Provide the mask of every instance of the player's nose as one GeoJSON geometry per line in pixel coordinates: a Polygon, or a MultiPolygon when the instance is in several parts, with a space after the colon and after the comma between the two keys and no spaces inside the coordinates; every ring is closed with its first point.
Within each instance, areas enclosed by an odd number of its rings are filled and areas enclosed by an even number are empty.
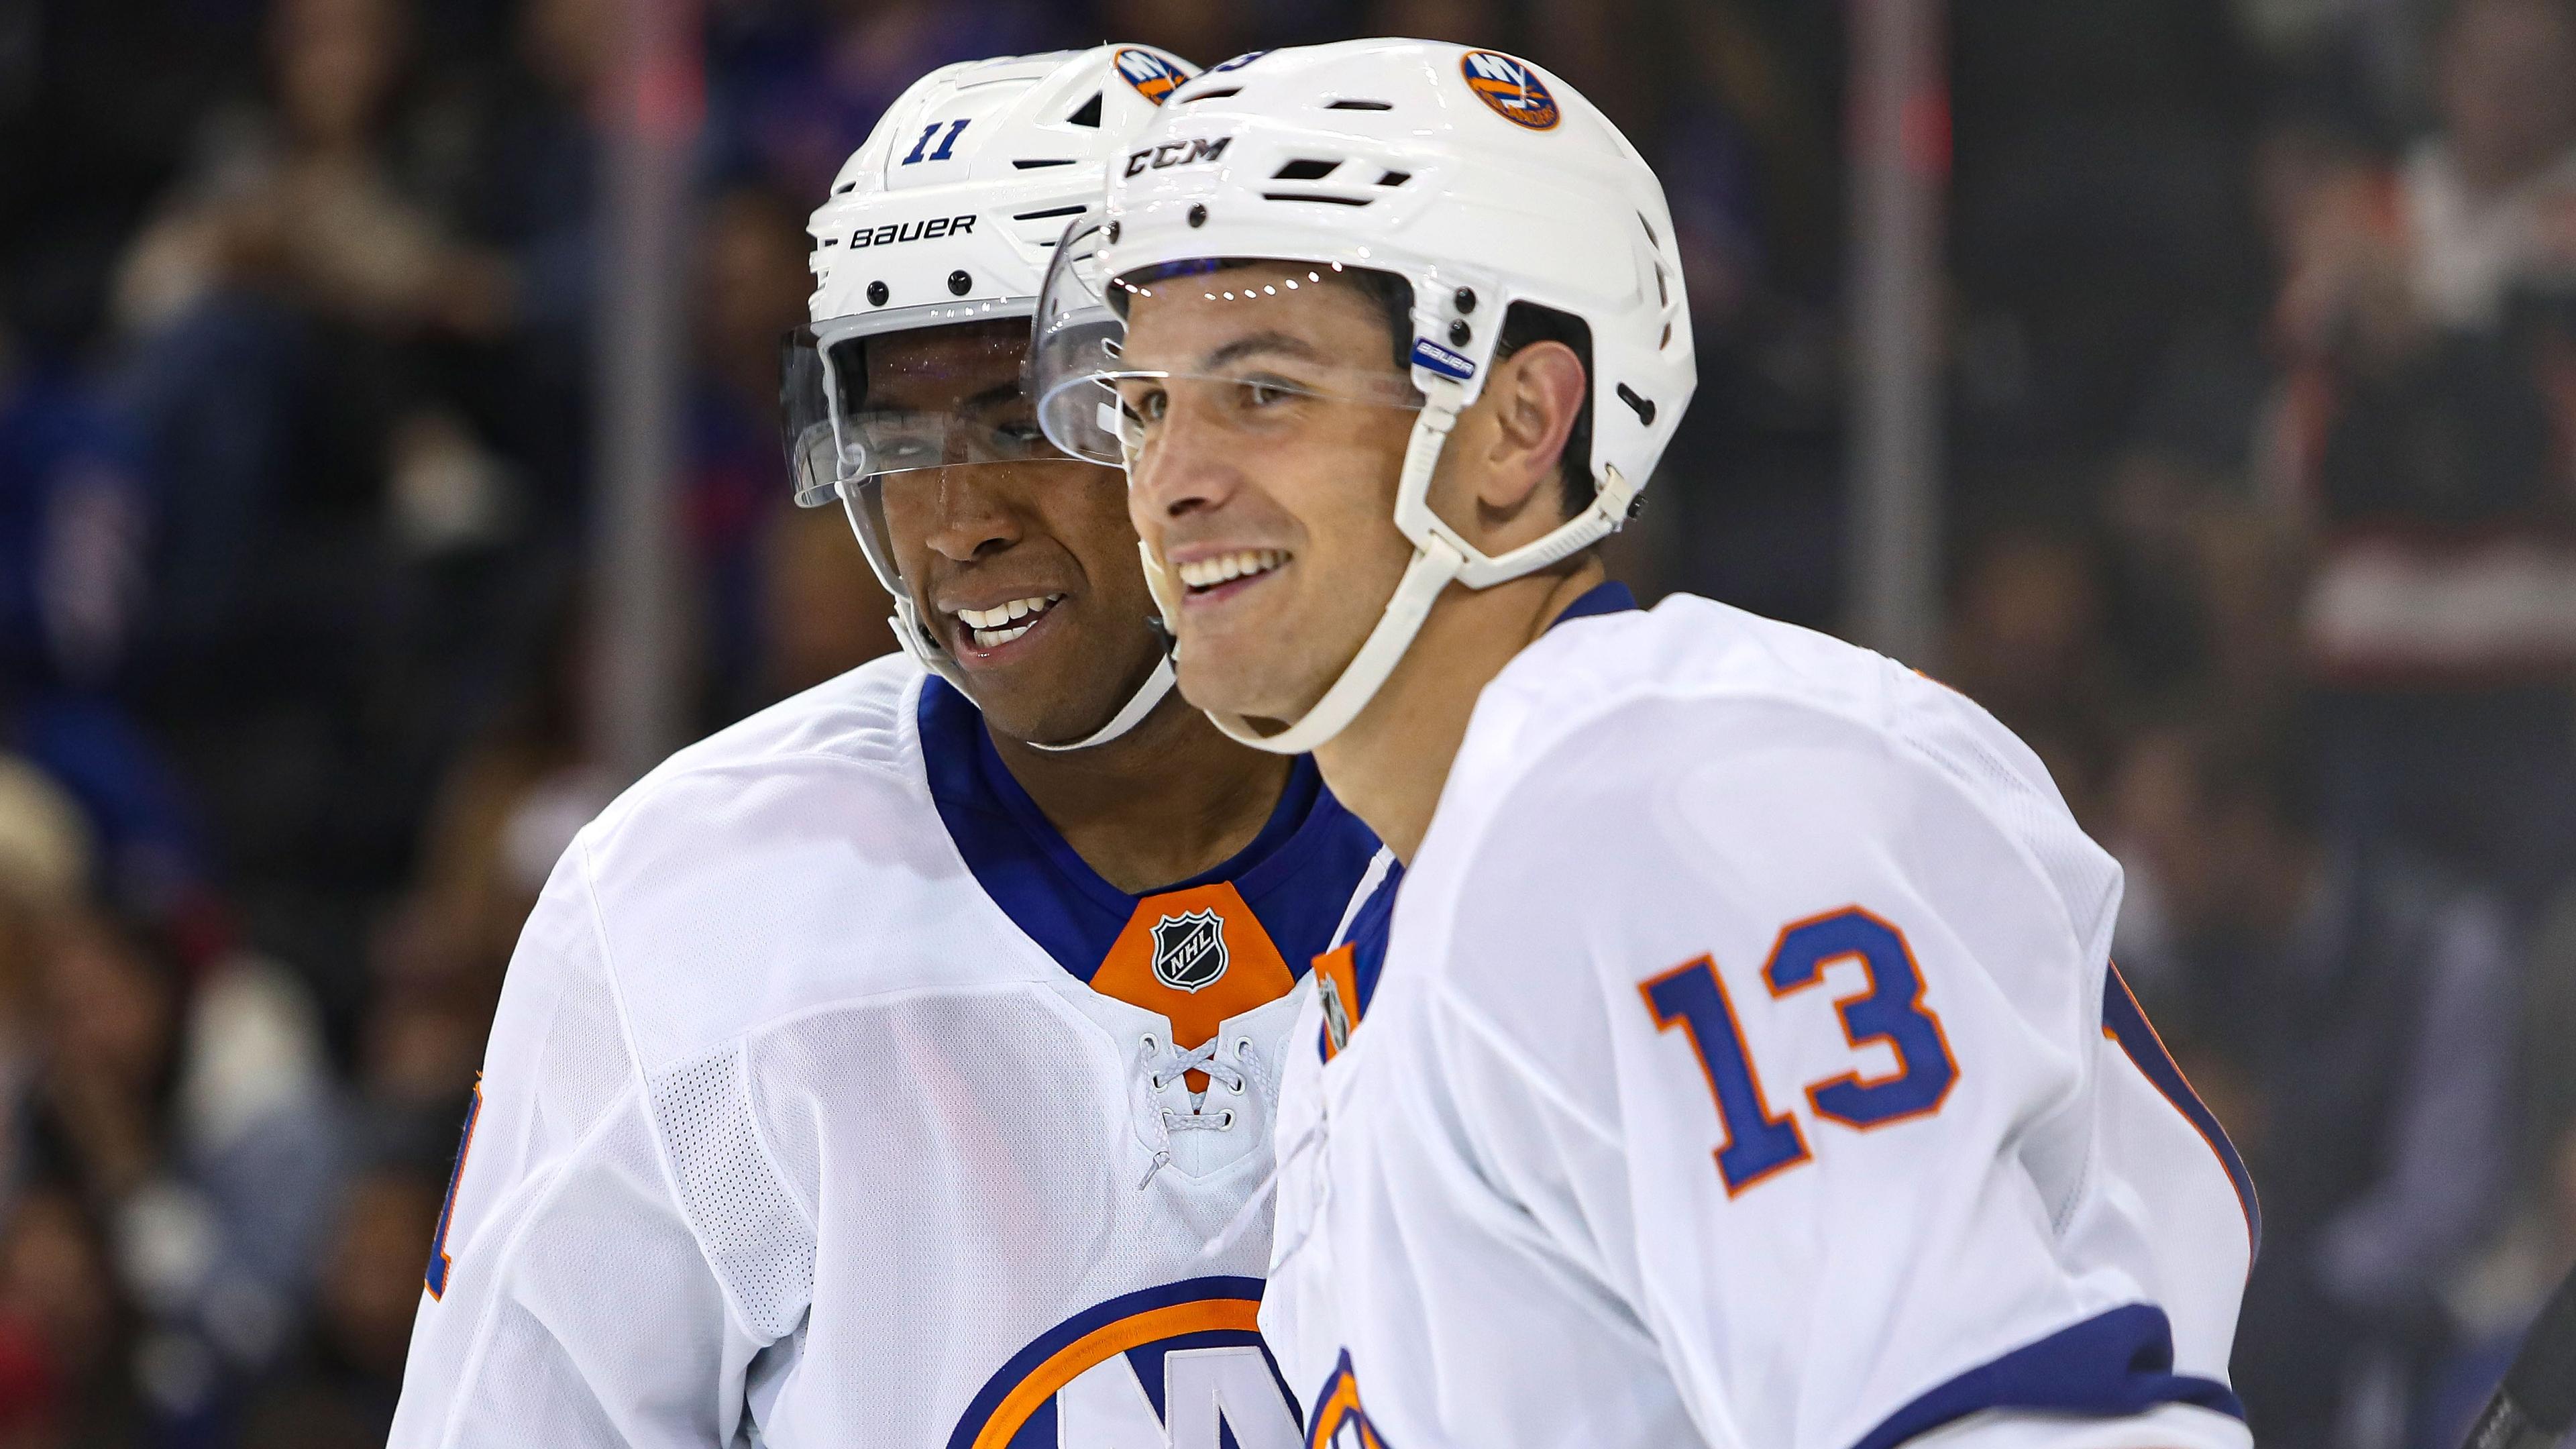
{"type": "Polygon", "coordinates": [[[961,465],[937,469],[935,505],[925,539],[929,547],[946,558],[963,563],[1007,548],[1021,539],[1025,530],[1016,511],[1008,506],[995,478],[984,476],[997,471],[985,465],[961,465]]]}
{"type": "Polygon", "coordinates": [[[1129,468],[1130,509],[1141,536],[1152,537],[1150,530],[1176,518],[1221,506],[1244,482],[1237,451],[1224,445],[1221,430],[1196,425],[1186,411],[1178,408],[1129,468]]]}

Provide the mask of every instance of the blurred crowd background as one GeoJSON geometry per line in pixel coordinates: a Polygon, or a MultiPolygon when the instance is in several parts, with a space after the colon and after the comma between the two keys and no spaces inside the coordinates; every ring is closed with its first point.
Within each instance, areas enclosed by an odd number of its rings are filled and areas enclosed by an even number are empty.
{"type": "MultiPolygon", "coordinates": [[[[556,852],[616,788],[585,692],[599,318],[620,306],[603,279],[604,121],[623,0],[0,0],[0,1446],[382,1444],[457,1131],[513,936],[556,852]]],[[[1975,696],[2039,748],[2079,817],[2129,865],[2122,965],[2253,1166],[2266,1214],[2236,1368],[2266,1446],[2449,1447],[2544,1288],[2576,1257],[2576,19],[2570,0],[1961,0],[1951,17],[1945,296],[1944,643],[1922,667],[1975,696]]],[[[692,159],[691,323],[679,508],[692,728],[705,731],[891,648],[877,592],[835,513],[792,510],[773,428],[776,336],[804,316],[804,216],[883,107],[920,72],[952,59],[1141,38],[1199,60],[1357,33],[1449,38],[1529,54],[1601,103],[1662,172],[1688,263],[1702,387],[1616,567],[1649,595],[1682,587],[1827,629],[1842,617],[1849,355],[1843,11],[1802,0],[706,0],[706,118],[692,159]]]]}

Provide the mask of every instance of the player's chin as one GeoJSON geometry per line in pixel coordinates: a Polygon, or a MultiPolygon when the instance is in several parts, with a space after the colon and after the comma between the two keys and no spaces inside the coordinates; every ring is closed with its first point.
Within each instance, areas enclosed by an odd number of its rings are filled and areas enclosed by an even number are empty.
{"type": "Polygon", "coordinates": [[[1295,718],[1309,694],[1298,685],[1301,672],[1295,659],[1273,638],[1266,649],[1257,637],[1221,637],[1230,631],[1210,631],[1213,637],[1183,628],[1175,669],[1177,687],[1187,702],[1203,711],[1258,720],[1295,718]]]}

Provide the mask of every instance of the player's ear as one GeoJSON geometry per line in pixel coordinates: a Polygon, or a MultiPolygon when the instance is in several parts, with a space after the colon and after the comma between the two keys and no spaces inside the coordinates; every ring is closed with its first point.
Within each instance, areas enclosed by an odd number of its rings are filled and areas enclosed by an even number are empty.
{"type": "Polygon", "coordinates": [[[1540,525],[1533,538],[1560,523],[1557,505],[1560,462],[1586,396],[1584,367],[1574,349],[1559,341],[1534,341],[1497,363],[1486,387],[1494,422],[1484,476],[1478,489],[1479,511],[1491,525],[1520,533],[1513,525],[1534,518],[1540,525]]]}

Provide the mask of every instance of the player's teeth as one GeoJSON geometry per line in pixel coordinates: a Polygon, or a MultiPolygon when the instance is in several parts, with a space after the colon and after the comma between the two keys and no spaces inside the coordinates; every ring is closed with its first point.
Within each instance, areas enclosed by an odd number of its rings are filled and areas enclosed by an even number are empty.
{"type": "Polygon", "coordinates": [[[1046,596],[1035,596],[1011,601],[989,609],[961,609],[956,612],[958,619],[969,628],[979,633],[1003,629],[1014,621],[1035,616],[1059,601],[1064,595],[1055,594],[1046,596]]]}
{"type": "Polygon", "coordinates": [[[1288,559],[1286,552],[1273,549],[1245,550],[1181,564],[1178,570],[1182,582],[1190,588],[1206,588],[1276,568],[1288,559]]]}

